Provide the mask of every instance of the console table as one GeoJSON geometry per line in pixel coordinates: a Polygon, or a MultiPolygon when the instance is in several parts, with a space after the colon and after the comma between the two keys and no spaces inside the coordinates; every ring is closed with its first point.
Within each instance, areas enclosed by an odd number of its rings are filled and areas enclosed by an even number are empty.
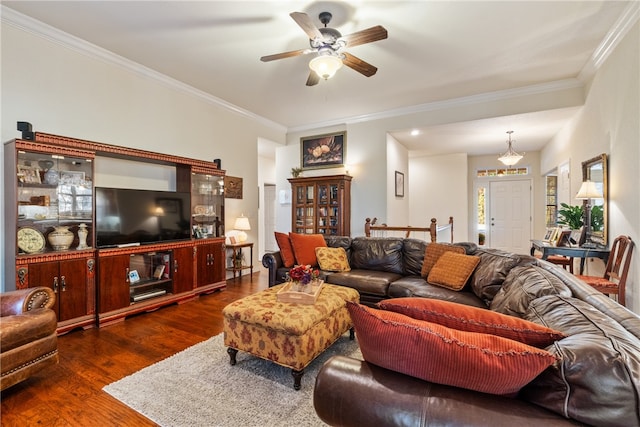
{"type": "Polygon", "coordinates": [[[585,258],[599,258],[603,260],[606,265],[609,257],[610,251],[608,248],[593,248],[579,247],[559,246],[555,246],[547,242],[540,240],[531,240],[531,249],[530,254],[533,256],[536,250],[540,251],[542,254],[542,259],[546,260],[549,255],[561,255],[569,257],[580,258],[580,274],[582,275],[584,271],[585,258]]]}
{"type": "Polygon", "coordinates": [[[252,279],[253,267],[253,242],[241,242],[243,243],[227,244],[226,247],[232,250],[231,261],[231,267],[227,268],[227,271],[233,271],[233,277],[235,280],[236,274],[238,271],[238,277],[241,277],[243,269],[250,269],[251,277],[252,279]],[[250,256],[248,265],[242,262],[242,248],[249,248],[250,252],[250,256]],[[238,264],[237,260],[241,260],[238,264]]]}

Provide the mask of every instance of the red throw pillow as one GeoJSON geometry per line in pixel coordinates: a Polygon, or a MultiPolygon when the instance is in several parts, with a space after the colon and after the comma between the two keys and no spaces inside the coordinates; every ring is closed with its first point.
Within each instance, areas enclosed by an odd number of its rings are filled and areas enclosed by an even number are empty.
{"type": "Polygon", "coordinates": [[[289,233],[291,243],[297,264],[302,265],[311,265],[313,268],[318,266],[315,250],[318,247],[327,247],[327,245],[322,234],[305,234],[289,233]]]}
{"type": "Polygon", "coordinates": [[[457,330],[495,335],[514,340],[530,345],[542,348],[546,347],[559,340],[565,338],[565,334],[535,323],[526,320],[485,309],[447,301],[427,298],[396,298],[379,302],[379,308],[403,314],[415,319],[436,323],[457,330]]]}
{"type": "Polygon", "coordinates": [[[367,362],[395,371],[436,383],[454,386],[499,395],[513,395],[537,376],[556,360],[549,352],[515,341],[493,335],[454,330],[437,324],[411,318],[402,314],[389,311],[373,309],[353,302],[346,302],[355,329],[362,355],[367,362]]]}
{"type": "Polygon", "coordinates": [[[275,232],[275,238],[279,248],[284,267],[289,268],[295,266],[295,257],[290,239],[288,235],[284,233],[275,232]]]}

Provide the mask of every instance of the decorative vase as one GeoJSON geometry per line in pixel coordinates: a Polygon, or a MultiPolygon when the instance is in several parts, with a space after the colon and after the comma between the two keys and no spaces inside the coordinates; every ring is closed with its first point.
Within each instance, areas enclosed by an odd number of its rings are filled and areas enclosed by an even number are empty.
{"type": "Polygon", "coordinates": [[[81,250],[79,249],[84,249],[88,248],[87,242],[88,232],[86,224],[82,223],[80,223],[78,231],[78,235],[79,243],[76,249],[81,250]]]}
{"type": "Polygon", "coordinates": [[[46,184],[55,185],[59,184],[59,173],[53,167],[49,169],[48,169],[44,175],[44,180],[46,184]]]}
{"type": "Polygon", "coordinates": [[[309,283],[305,284],[299,281],[293,281],[292,284],[291,290],[295,291],[296,292],[306,293],[310,293],[311,288],[311,284],[309,283]]]}
{"type": "Polygon", "coordinates": [[[74,239],[74,234],[68,228],[68,226],[55,226],[53,231],[48,235],[48,240],[52,247],[55,251],[59,251],[68,250],[70,246],[74,239]]]}

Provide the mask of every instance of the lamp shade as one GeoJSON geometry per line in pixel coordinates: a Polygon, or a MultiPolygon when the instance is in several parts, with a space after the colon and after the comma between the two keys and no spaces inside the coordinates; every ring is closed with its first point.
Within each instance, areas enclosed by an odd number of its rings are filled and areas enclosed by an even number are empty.
{"type": "Polygon", "coordinates": [[[587,180],[583,182],[575,198],[578,199],[588,199],[603,198],[603,194],[597,187],[595,182],[587,180]]]}
{"type": "Polygon", "coordinates": [[[250,230],[251,230],[250,224],[248,218],[242,215],[235,220],[234,229],[243,231],[250,230]]]}
{"type": "Polygon", "coordinates": [[[314,71],[318,76],[324,78],[325,80],[331,78],[343,65],[342,61],[339,57],[332,55],[320,55],[310,60],[309,65],[310,69],[314,71]]]}

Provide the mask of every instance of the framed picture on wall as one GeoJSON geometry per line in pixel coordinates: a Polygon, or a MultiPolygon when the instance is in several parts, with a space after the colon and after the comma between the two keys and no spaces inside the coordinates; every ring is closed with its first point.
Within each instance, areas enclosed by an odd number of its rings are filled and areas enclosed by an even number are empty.
{"type": "Polygon", "coordinates": [[[395,196],[398,197],[404,197],[404,173],[397,171],[395,171],[395,196]]]}
{"type": "Polygon", "coordinates": [[[344,165],[346,141],[346,131],[334,133],[301,138],[301,165],[302,169],[324,168],[341,166],[344,165]]]}

